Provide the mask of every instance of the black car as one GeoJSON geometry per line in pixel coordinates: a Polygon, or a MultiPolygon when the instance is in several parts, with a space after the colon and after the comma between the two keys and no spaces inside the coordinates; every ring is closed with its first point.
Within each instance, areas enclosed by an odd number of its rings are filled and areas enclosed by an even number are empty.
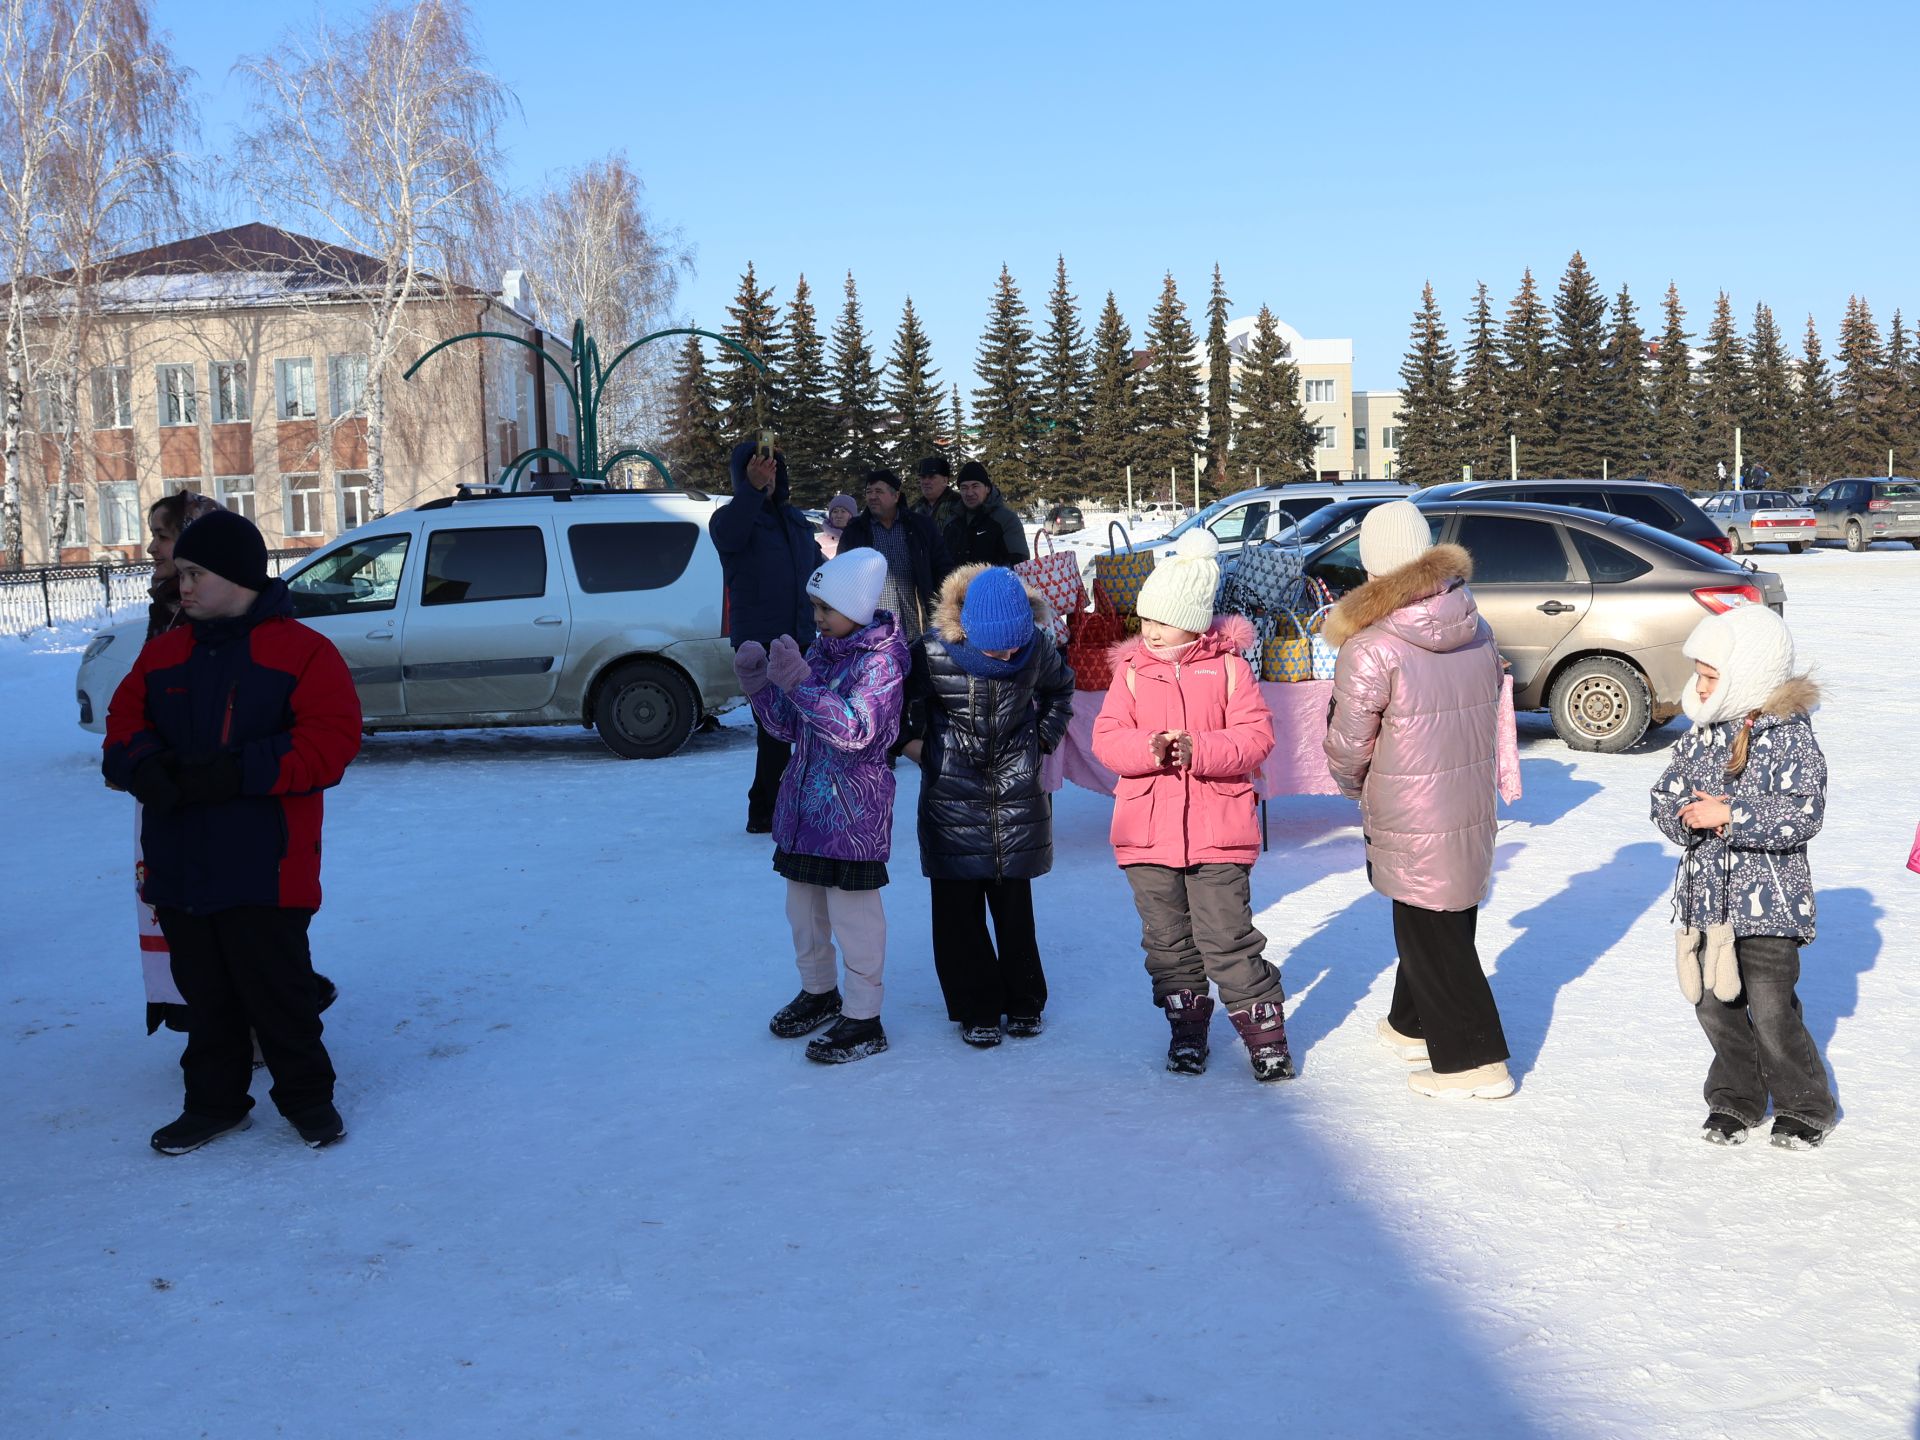
{"type": "Polygon", "coordinates": [[[1063,504],[1053,506],[1047,512],[1044,521],[1048,534],[1059,535],[1074,533],[1084,529],[1084,517],[1079,507],[1071,505],[1063,504]]]}
{"type": "Polygon", "coordinates": [[[1675,485],[1641,480],[1556,479],[1451,482],[1430,486],[1419,492],[1415,499],[1464,499],[1514,501],[1576,507],[1638,521],[1725,555],[1732,550],[1728,537],[1686,492],[1675,485]]]}

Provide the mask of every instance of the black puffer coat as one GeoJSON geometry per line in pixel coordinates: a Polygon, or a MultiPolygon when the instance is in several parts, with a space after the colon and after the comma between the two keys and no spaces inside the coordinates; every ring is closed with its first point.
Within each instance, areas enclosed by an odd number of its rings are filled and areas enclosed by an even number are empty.
{"type": "Polygon", "coordinates": [[[913,664],[908,683],[907,734],[924,742],[918,824],[923,873],[931,878],[984,880],[1038,877],[1052,865],[1051,798],[1040,783],[1041,758],[1059,745],[1072,714],[1074,675],[1044,624],[1051,614],[1044,599],[1029,589],[1037,626],[1025,650],[1017,654],[1005,678],[970,672],[963,662],[982,669],[980,657],[966,646],[960,616],[966,589],[986,565],[971,565],[954,571],[943,584],[932,628],[913,648],[913,664]]]}

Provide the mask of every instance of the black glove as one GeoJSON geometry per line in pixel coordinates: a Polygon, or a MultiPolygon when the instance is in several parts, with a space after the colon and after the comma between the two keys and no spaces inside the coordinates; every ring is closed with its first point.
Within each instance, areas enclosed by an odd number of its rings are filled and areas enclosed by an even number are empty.
{"type": "Polygon", "coordinates": [[[165,815],[179,803],[181,796],[170,771],[170,753],[163,752],[149,757],[141,762],[132,773],[127,786],[128,791],[147,809],[158,815],[165,815]]]}
{"type": "Polygon", "coordinates": [[[179,804],[213,804],[235,799],[241,792],[241,767],[238,758],[226,752],[207,760],[181,764],[174,770],[173,781],[177,787],[179,804]]]}

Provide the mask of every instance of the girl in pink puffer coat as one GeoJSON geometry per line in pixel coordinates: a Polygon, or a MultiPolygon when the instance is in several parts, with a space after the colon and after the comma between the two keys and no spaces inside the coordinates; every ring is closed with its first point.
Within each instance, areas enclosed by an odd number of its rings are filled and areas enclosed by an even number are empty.
{"type": "Polygon", "coordinates": [[[1369,581],[1339,601],[1324,636],[1339,652],[1325,754],[1342,793],[1360,802],[1369,878],[1391,900],[1399,959],[1390,1013],[1377,1027],[1381,1040],[1405,1060],[1430,1064],[1408,1075],[1410,1089],[1436,1097],[1501,1098],[1514,1091],[1501,1019],[1474,945],[1477,912],[1491,881],[1496,821],[1496,741],[1503,662],[1467,585],[1473,565],[1459,546],[1432,546],[1428,520],[1412,503],[1399,500],[1369,512],[1361,528],[1360,553],[1369,581]]]}

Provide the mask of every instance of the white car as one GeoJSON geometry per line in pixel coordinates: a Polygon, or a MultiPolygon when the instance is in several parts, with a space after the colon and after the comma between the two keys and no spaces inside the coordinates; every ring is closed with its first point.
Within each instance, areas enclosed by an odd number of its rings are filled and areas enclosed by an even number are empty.
{"type": "MultiPolygon", "coordinates": [[[[626,758],[658,758],[680,748],[699,721],[740,698],[726,631],[722,569],[707,528],[718,501],[687,493],[576,490],[459,496],[381,517],[318,551],[286,575],[296,616],[334,642],[351,670],[368,731],[566,724],[594,727],[612,750],[626,758]]],[[[81,725],[99,732],[112,694],[140,652],[145,618],[103,632],[84,650],[77,682],[81,725]]]]}
{"type": "Polygon", "coordinates": [[[1800,553],[1816,539],[1817,517],[1813,510],[1795,500],[1789,492],[1778,490],[1721,491],[1700,501],[1700,507],[1727,536],[1734,554],[1746,553],[1759,544],[1782,543],[1793,553],[1800,553]]]}

